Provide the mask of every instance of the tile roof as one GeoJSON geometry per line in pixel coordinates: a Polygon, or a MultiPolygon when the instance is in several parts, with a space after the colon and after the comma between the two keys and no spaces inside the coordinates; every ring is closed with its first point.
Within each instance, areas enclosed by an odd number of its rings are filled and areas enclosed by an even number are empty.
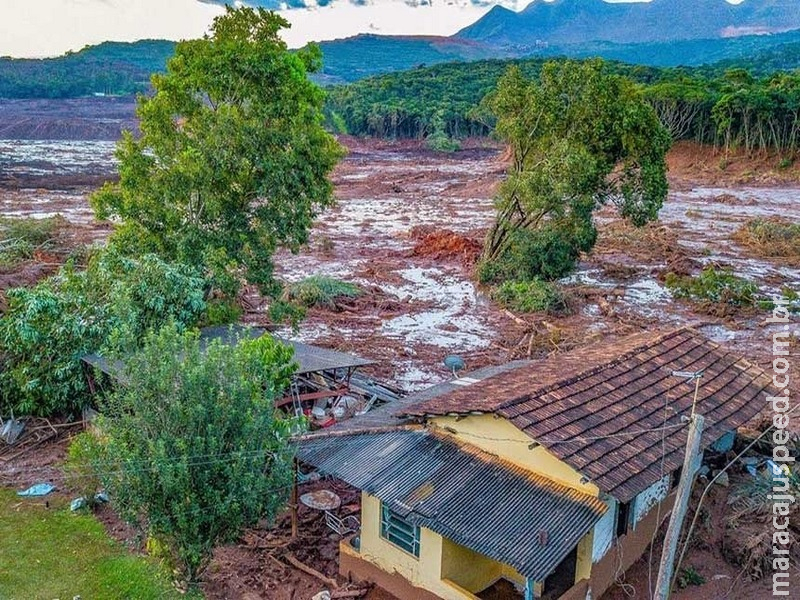
{"type": "Polygon", "coordinates": [[[555,356],[407,408],[404,414],[419,417],[450,414],[493,413],[508,419],[517,427],[620,501],[626,502],[661,478],[662,437],[665,450],[663,472],[670,472],[681,466],[688,432],[681,418],[690,414],[695,384],[672,374],[673,370],[703,371],[696,410],[707,418],[702,446],[707,447],[728,432],[752,419],[764,406],[762,394],[772,383],[762,370],[731,354],[690,328],[683,328],[661,335],[647,334],[632,336],[617,343],[596,345],[568,354],[555,356]]]}
{"type": "Polygon", "coordinates": [[[597,499],[511,464],[469,445],[420,429],[399,429],[380,433],[355,433],[342,436],[320,437],[309,436],[298,441],[298,458],[376,497],[411,523],[428,528],[457,543],[515,568],[521,573],[538,581],[544,580],[570,552],[607,510],[606,504],[597,499]]]}

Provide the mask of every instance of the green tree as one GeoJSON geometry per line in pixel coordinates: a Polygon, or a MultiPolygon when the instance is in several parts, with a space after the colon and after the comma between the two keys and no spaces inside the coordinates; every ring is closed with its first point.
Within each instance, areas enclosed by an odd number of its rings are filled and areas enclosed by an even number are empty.
{"type": "Polygon", "coordinates": [[[68,264],[55,276],[32,288],[18,288],[7,291],[9,307],[0,321],[0,413],[31,414],[45,416],[74,412],[84,407],[89,401],[89,391],[80,358],[86,354],[101,351],[113,341],[116,346],[129,347],[136,344],[145,333],[171,320],[183,327],[194,326],[206,308],[204,300],[206,282],[193,267],[166,263],[154,255],[145,255],[137,259],[127,258],[110,249],[94,254],[85,271],[77,271],[68,264]]]}
{"type": "Polygon", "coordinates": [[[295,367],[291,349],[266,336],[255,340],[241,340],[234,350],[216,341],[202,349],[197,333],[180,333],[177,328],[168,326],[148,335],[141,351],[125,359],[125,385],[119,387],[104,400],[98,426],[103,447],[94,459],[118,511],[129,521],[140,524],[162,548],[166,548],[188,583],[194,583],[207,565],[215,545],[235,539],[242,529],[262,518],[273,518],[287,498],[293,476],[291,447],[287,443],[297,421],[280,417],[272,402],[288,386],[295,367]]]}
{"type": "Polygon", "coordinates": [[[656,218],[667,193],[665,154],[670,144],[669,134],[659,122],[654,111],[631,81],[605,72],[602,61],[577,62],[565,61],[544,64],[539,81],[528,80],[515,66],[509,69],[485,103],[497,120],[496,133],[511,149],[512,165],[496,200],[498,217],[487,237],[481,268],[483,281],[528,280],[535,278],[554,279],[572,270],[580,253],[591,249],[597,237],[592,215],[597,207],[608,202],[615,202],[621,215],[638,226],[656,218]]]}
{"type": "Polygon", "coordinates": [[[137,110],[141,132],[139,139],[127,132],[118,144],[120,183],[109,184],[92,197],[92,205],[101,218],[113,217],[121,221],[113,240],[133,252],[154,252],[169,260],[203,266],[213,274],[215,283],[227,296],[236,292],[241,275],[267,292],[274,291],[272,256],[280,246],[296,252],[307,241],[309,229],[318,212],[332,203],[332,187],[327,177],[343,153],[339,145],[322,127],[323,92],[306,77],[320,68],[321,56],[316,46],[290,53],[278,32],[289,24],[281,17],[264,9],[229,9],[213,23],[210,37],[179,43],[165,73],[153,76],[154,95],[140,98],[137,110]]]}

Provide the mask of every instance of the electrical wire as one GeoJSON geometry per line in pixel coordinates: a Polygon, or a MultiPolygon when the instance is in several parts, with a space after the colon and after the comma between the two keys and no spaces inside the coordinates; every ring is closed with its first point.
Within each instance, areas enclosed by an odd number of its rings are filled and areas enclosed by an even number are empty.
{"type": "MultiPolygon", "coordinates": [[[[656,522],[651,539],[648,562],[648,590],[650,598],[654,598],[652,578],[652,570],[653,554],[656,537],[661,525],[661,513],[663,500],[658,502],[657,509],[656,522]]],[[[662,447],[662,451],[660,463],[660,474],[659,481],[663,481],[664,477],[664,472],[666,453],[666,430],[662,430],[662,437],[661,441],[662,447]]],[[[669,399],[665,393],[664,412],[664,418],[663,425],[665,428],[668,419],[669,399]]],[[[667,488],[667,495],[669,491],[667,488]]]]}
{"type": "MultiPolygon", "coordinates": [[[[674,569],[671,583],[671,587],[674,586],[679,569],[686,552],[703,503],[709,491],[718,478],[732,466],[746,453],[770,432],[775,427],[774,423],[768,427],[754,440],[749,444],[738,454],[721,470],[711,479],[702,493],[689,528],[687,531],[682,548],[674,569]]],[[[800,404],[797,405],[785,413],[787,417],[800,408],[800,404]]]]}
{"type": "Polygon", "coordinates": [[[508,438],[501,438],[486,436],[472,432],[458,431],[451,428],[445,428],[455,432],[459,435],[463,435],[488,441],[523,443],[528,445],[535,444],[542,444],[553,445],[578,442],[595,441],[618,438],[632,437],[648,433],[659,432],[686,427],[689,423],[679,423],[660,427],[634,430],[605,435],[593,436],[578,436],[566,439],[562,438],[542,438],[527,440],[508,438]]]}

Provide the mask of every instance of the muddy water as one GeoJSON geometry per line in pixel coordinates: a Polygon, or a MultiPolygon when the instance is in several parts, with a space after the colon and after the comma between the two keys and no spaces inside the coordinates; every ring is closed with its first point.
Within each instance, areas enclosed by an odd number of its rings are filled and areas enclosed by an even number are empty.
{"type": "Polygon", "coordinates": [[[784,188],[751,188],[729,189],[699,187],[686,192],[674,193],[662,211],[661,216],[662,221],[682,226],[686,233],[680,243],[689,248],[700,249],[703,255],[698,258],[704,263],[725,263],[738,274],[761,282],[765,291],[778,292],[780,288],[775,282],[797,288],[800,284],[800,270],[776,262],[745,256],[741,248],[730,236],[749,219],[756,218],[779,217],[800,223],[800,189],[784,188]]]}
{"type": "MultiPolygon", "coordinates": [[[[293,282],[311,274],[323,274],[381,288],[387,296],[403,302],[401,311],[337,315],[315,310],[293,335],[301,339],[363,354],[387,364],[387,376],[412,390],[449,377],[441,361],[448,354],[462,354],[473,367],[472,357],[484,353],[484,361],[504,361],[509,355],[499,352],[511,320],[474,286],[470,270],[457,260],[437,261],[412,255],[414,227],[427,226],[479,237],[492,220],[492,189],[503,174],[497,151],[481,149],[440,156],[408,147],[371,147],[361,141],[334,174],[338,205],[317,219],[309,248],[298,256],[282,252],[275,258],[279,276],[293,282]]],[[[672,192],[661,214],[661,221],[678,232],[678,241],[700,264],[715,263],[732,267],[739,274],[755,279],[766,293],[787,286],[800,289],[800,269],[751,256],[731,240],[731,234],[750,217],[780,216],[800,222],[800,188],[683,188],[672,192]]],[[[48,216],[59,212],[75,223],[89,223],[93,217],[86,201],[89,186],[52,184],[60,178],[113,173],[113,144],[105,142],[0,142],[0,209],[5,216],[48,216]],[[17,183],[32,180],[37,185],[20,187],[17,183]]],[[[579,284],[606,291],[617,318],[651,327],[682,324],[708,318],[675,301],[654,274],[664,262],[648,262],[634,256],[614,257],[635,268],[635,275],[622,280],[607,276],[598,257],[588,256],[575,274],[563,282],[568,285],[579,284]]],[[[742,348],[758,343],[765,331],[758,329],[760,317],[712,323],[704,331],[718,341],[742,348]]],[[[591,299],[580,308],[580,324],[588,333],[613,331],[614,320],[591,299]]],[[[605,211],[599,220],[601,229],[610,216],[605,211]]]]}

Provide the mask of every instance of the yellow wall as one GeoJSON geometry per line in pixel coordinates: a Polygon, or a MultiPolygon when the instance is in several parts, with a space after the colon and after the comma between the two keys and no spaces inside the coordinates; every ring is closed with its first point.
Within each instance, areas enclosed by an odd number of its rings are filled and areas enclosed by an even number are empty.
{"type": "Polygon", "coordinates": [[[362,524],[359,556],[389,573],[397,573],[417,587],[424,588],[446,600],[474,600],[475,596],[471,592],[482,591],[502,576],[524,585],[524,578],[513,569],[461,546],[424,527],[420,530],[420,556],[416,557],[404,551],[380,536],[381,503],[379,499],[362,492],[362,524]],[[455,585],[451,585],[445,580],[451,580],[455,585]]]}
{"type": "Polygon", "coordinates": [[[535,441],[507,420],[493,415],[471,415],[464,417],[434,417],[430,419],[429,424],[464,441],[529,470],[542,475],[561,484],[594,496],[599,496],[599,488],[591,482],[581,484],[582,475],[547,450],[544,446],[528,447],[535,441]]]}
{"type": "Polygon", "coordinates": [[[577,547],[576,568],[576,572],[575,583],[590,578],[593,562],[593,550],[594,528],[589,533],[582,538],[577,547]]]}

